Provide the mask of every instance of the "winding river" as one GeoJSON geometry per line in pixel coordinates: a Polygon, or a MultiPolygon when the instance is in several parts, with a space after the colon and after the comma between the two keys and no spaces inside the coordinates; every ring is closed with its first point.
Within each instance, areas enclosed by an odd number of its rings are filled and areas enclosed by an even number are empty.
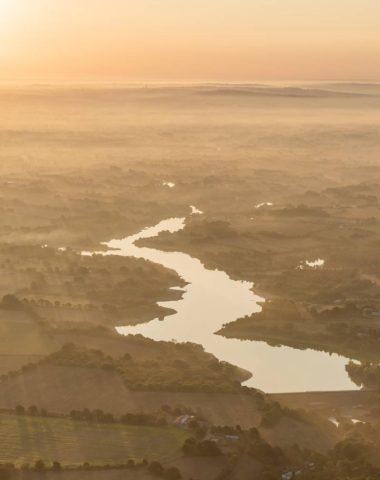
{"type": "Polygon", "coordinates": [[[223,325],[243,316],[258,312],[261,308],[258,302],[264,300],[253,293],[253,284],[249,282],[232,280],[222,271],[206,269],[199,260],[181,252],[166,252],[150,248],[140,247],[135,244],[138,240],[157,236],[160,232],[167,231],[174,233],[184,228],[186,218],[171,218],[163,221],[134,235],[105,243],[109,250],[97,252],[82,252],[87,255],[94,253],[105,255],[117,255],[146,259],[176,271],[188,284],[183,290],[183,296],[181,300],[160,303],[160,305],[174,309],[177,313],[161,320],[155,319],[147,323],[135,326],[123,326],[116,328],[120,334],[141,334],[151,339],[184,342],[188,341],[202,344],[205,349],[220,359],[239,366],[253,373],[252,378],[245,383],[270,393],[281,392],[348,390],[357,389],[346,373],[345,368],[348,359],[338,355],[311,350],[300,350],[283,346],[273,347],[264,342],[229,339],[215,334],[223,325]]]}

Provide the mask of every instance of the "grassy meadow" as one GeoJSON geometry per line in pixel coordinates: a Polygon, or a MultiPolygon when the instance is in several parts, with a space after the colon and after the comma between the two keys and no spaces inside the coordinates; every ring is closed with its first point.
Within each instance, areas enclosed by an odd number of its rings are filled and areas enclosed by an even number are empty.
{"type": "Polygon", "coordinates": [[[12,462],[19,466],[25,463],[33,463],[40,459],[49,464],[56,460],[67,466],[77,466],[86,462],[92,465],[101,465],[108,464],[112,465],[125,464],[130,459],[138,460],[145,459],[163,461],[177,456],[188,434],[182,430],[170,427],[163,428],[139,426],[126,426],[119,424],[98,424],[72,420],[68,418],[34,417],[1,413],[0,418],[0,462],[12,462]]]}

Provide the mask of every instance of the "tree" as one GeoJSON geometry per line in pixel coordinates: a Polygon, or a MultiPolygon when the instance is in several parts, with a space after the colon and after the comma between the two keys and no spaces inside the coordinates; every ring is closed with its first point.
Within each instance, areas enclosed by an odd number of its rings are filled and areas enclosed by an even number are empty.
{"type": "Polygon", "coordinates": [[[35,406],[33,405],[28,408],[28,414],[32,416],[34,416],[38,415],[38,408],[35,406]]]}
{"type": "Polygon", "coordinates": [[[45,463],[41,460],[37,460],[39,461],[36,461],[34,466],[35,470],[40,471],[46,470],[45,469],[45,463]]]}
{"type": "Polygon", "coordinates": [[[154,461],[152,462],[151,462],[148,468],[149,471],[153,474],[158,476],[162,476],[164,472],[164,469],[160,462],[154,461]]]}
{"type": "Polygon", "coordinates": [[[1,308],[5,309],[14,310],[22,310],[25,308],[23,304],[15,295],[9,294],[4,296],[3,296],[2,300],[0,304],[1,308]]]}
{"type": "Polygon", "coordinates": [[[177,467],[169,467],[164,473],[164,478],[167,480],[179,480],[183,477],[177,467]]]}
{"type": "Polygon", "coordinates": [[[220,456],[222,453],[218,445],[214,441],[210,440],[206,440],[198,442],[195,438],[191,438],[186,440],[182,448],[185,455],[190,456],[220,456]]]}
{"type": "Polygon", "coordinates": [[[60,462],[56,461],[54,461],[52,465],[52,470],[55,471],[61,471],[62,469],[60,462]]]}
{"type": "Polygon", "coordinates": [[[25,408],[21,405],[17,405],[15,410],[18,415],[24,415],[25,413],[25,408]]]}

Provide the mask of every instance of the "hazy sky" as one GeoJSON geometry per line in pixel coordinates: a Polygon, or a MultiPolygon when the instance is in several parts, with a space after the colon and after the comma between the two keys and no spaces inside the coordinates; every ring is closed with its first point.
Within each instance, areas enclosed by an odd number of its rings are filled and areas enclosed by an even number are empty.
{"type": "Polygon", "coordinates": [[[0,81],[208,81],[304,80],[323,79],[366,80],[380,80],[380,0],[0,0],[0,81]]]}

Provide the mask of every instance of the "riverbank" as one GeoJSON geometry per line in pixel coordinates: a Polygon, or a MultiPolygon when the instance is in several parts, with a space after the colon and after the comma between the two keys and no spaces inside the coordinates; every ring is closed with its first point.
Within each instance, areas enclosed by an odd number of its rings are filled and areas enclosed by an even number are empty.
{"type": "Polygon", "coordinates": [[[343,390],[356,388],[346,375],[345,366],[349,359],[311,350],[304,351],[290,348],[276,348],[262,342],[244,341],[226,338],[215,334],[223,325],[228,324],[241,317],[260,311],[263,299],[252,292],[253,284],[248,282],[232,280],[227,274],[221,271],[207,269],[198,259],[179,252],[168,252],[140,246],[140,241],[152,239],[156,237],[160,238],[160,234],[174,235],[178,232],[183,232],[188,220],[184,218],[172,218],[163,221],[136,234],[119,240],[115,239],[107,243],[108,251],[101,250],[93,253],[105,256],[114,256],[143,258],[175,271],[187,284],[182,299],[175,302],[161,302],[160,305],[177,310],[175,314],[161,321],[157,319],[137,326],[121,326],[116,330],[124,335],[139,334],[157,341],[167,341],[192,342],[200,344],[219,359],[238,366],[253,373],[252,379],[244,383],[267,392],[336,389],[338,385],[343,390]],[[330,376],[324,375],[327,368],[330,376]]]}
{"type": "Polygon", "coordinates": [[[341,428],[341,433],[347,432],[356,425],[361,426],[373,426],[379,424],[379,417],[380,391],[370,391],[360,390],[356,391],[306,392],[270,394],[269,397],[273,400],[292,408],[312,411],[341,428]]]}

